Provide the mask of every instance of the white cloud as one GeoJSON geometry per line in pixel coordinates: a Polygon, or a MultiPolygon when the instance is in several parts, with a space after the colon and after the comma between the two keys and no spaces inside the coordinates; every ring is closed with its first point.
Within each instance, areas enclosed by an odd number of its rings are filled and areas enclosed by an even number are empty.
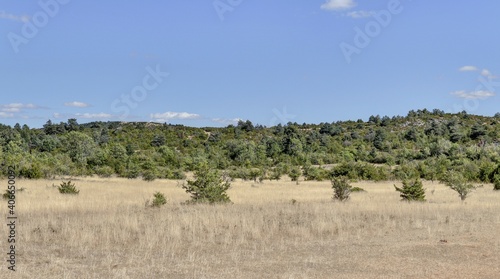
{"type": "Polygon", "coordinates": [[[484,69],[481,71],[481,75],[490,79],[494,79],[496,78],[488,69],[484,69]]]}
{"type": "Polygon", "coordinates": [[[374,11],[366,11],[361,10],[357,11],[353,11],[346,14],[348,16],[356,19],[359,18],[365,18],[370,17],[375,15],[377,13],[374,11]]]}
{"type": "Polygon", "coordinates": [[[11,104],[1,105],[0,106],[0,112],[9,113],[19,113],[25,110],[26,109],[37,109],[41,108],[33,104],[32,104],[12,103],[11,104]]]}
{"type": "Polygon", "coordinates": [[[4,11],[0,11],[0,19],[5,19],[19,22],[23,22],[25,23],[29,21],[29,16],[24,15],[20,16],[7,13],[4,11]]]}
{"type": "Polygon", "coordinates": [[[57,113],[53,113],[53,118],[56,119],[68,119],[72,118],[81,119],[107,119],[115,117],[111,114],[109,114],[101,112],[102,113],[83,113],[69,114],[63,113],[65,114],[57,113]]]}
{"type": "Polygon", "coordinates": [[[2,108],[1,111],[4,112],[20,112],[21,110],[20,108],[12,107],[5,107],[7,108],[2,108]]]}
{"type": "Polygon", "coordinates": [[[35,109],[39,107],[33,104],[28,104],[16,103],[12,103],[10,104],[4,105],[0,105],[1,108],[11,108],[26,109],[24,108],[31,109],[35,109]]]}
{"type": "Polygon", "coordinates": [[[328,10],[344,10],[352,8],[356,6],[356,3],[353,1],[355,0],[326,0],[328,1],[321,5],[321,9],[328,10]]]}
{"type": "Polygon", "coordinates": [[[14,114],[10,113],[5,113],[7,112],[0,111],[0,118],[10,118],[14,117],[14,114]]]}
{"type": "Polygon", "coordinates": [[[463,90],[459,91],[456,91],[451,93],[451,95],[457,96],[457,97],[465,99],[486,99],[495,96],[495,93],[493,92],[483,90],[479,90],[470,92],[467,92],[463,90]]]}
{"type": "Polygon", "coordinates": [[[464,66],[460,68],[459,67],[459,71],[477,71],[478,69],[477,67],[468,65],[469,66],[464,66]]]}
{"type": "Polygon", "coordinates": [[[184,112],[167,112],[163,113],[155,113],[150,115],[150,118],[155,122],[168,122],[173,119],[196,119],[201,117],[199,116],[201,115],[184,112]]]}
{"type": "Polygon", "coordinates": [[[214,122],[223,124],[227,125],[232,124],[236,124],[241,120],[243,119],[237,118],[230,119],[216,118],[212,118],[211,120],[214,122]]]}
{"type": "Polygon", "coordinates": [[[89,107],[90,105],[86,103],[75,101],[73,102],[69,102],[64,104],[65,106],[72,107],[77,107],[82,108],[89,107]]]}
{"type": "Polygon", "coordinates": [[[488,77],[486,76],[491,76],[491,72],[489,70],[485,69],[484,68],[481,72],[481,75],[485,76],[488,77]]]}
{"type": "Polygon", "coordinates": [[[109,118],[113,117],[113,115],[105,113],[93,113],[95,114],[89,113],[78,113],[74,115],[76,118],[91,119],[98,119],[109,118]]]}

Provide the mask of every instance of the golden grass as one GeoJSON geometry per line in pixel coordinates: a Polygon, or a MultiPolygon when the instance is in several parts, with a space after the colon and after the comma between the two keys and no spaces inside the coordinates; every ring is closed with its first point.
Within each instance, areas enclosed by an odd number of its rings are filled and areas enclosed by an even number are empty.
{"type": "MultiPolygon", "coordinates": [[[[7,265],[4,261],[0,278],[497,278],[500,273],[500,193],[492,191],[490,184],[480,188],[462,204],[456,193],[441,184],[426,182],[427,203],[402,203],[391,182],[370,183],[364,182],[352,184],[366,189],[367,193],[353,193],[349,202],[341,203],[331,201],[332,190],[329,182],[301,182],[299,186],[288,180],[259,183],[234,181],[229,193],[234,205],[181,205],[189,197],[179,185],[183,182],[173,181],[144,182],[139,180],[87,178],[74,181],[81,192],[76,196],[61,195],[52,184],[59,184],[61,180],[17,181],[17,186],[27,188],[17,197],[18,227],[18,270],[14,275],[6,270],[7,265]],[[145,208],[145,203],[157,191],[164,193],[169,203],[159,209],[145,208]]],[[[0,237],[0,249],[6,250],[7,229],[3,226],[0,237]]],[[[6,217],[7,205],[4,201],[0,213],[6,217]]]]}

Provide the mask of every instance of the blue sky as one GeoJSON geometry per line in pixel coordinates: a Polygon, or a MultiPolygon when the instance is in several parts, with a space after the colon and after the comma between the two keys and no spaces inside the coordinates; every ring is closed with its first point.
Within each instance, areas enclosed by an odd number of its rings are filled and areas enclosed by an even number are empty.
{"type": "Polygon", "coordinates": [[[255,0],[90,1],[68,0],[17,1],[5,0],[0,3],[0,123],[11,125],[18,123],[40,128],[50,118],[54,123],[77,117],[79,123],[94,121],[153,121],[194,126],[225,126],[241,119],[268,126],[286,122],[313,123],[366,119],[371,115],[405,115],[410,109],[437,108],[449,112],[467,111],[474,114],[492,115],[498,112],[498,93],[500,89],[500,38],[498,34],[500,2],[488,0],[468,1],[450,1],[384,0],[378,1],[344,0],[273,1],[255,0]]]}

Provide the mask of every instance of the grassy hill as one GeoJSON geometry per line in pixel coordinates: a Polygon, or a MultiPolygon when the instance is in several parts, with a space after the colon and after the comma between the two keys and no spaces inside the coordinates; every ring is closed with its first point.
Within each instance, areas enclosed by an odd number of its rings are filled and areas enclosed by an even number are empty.
{"type": "Polygon", "coordinates": [[[40,129],[31,129],[27,126],[17,124],[13,127],[0,125],[0,152],[1,172],[5,177],[8,166],[15,166],[21,177],[30,178],[49,178],[55,175],[99,175],[104,177],[115,176],[132,178],[141,177],[148,181],[157,178],[183,178],[185,172],[194,170],[204,162],[215,168],[227,171],[233,178],[256,179],[277,179],[299,167],[306,180],[321,180],[336,176],[345,175],[352,179],[373,180],[383,180],[417,176],[430,180],[440,179],[450,170],[458,170],[471,181],[493,182],[496,178],[500,179],[500,114],[490,117],[471,115],[465,112],[449,114],[439,110],[425,110],[409,111],[408,116],[372,116],[366,121],[360,120],[313,124],[290,123],[271,127],[256,125],[249,121],[240,121],[236,126],[195,128],[179,125],[139,122],[93,122],[79,125],[75,118],[58,124],[49,121],[40,129]]]}

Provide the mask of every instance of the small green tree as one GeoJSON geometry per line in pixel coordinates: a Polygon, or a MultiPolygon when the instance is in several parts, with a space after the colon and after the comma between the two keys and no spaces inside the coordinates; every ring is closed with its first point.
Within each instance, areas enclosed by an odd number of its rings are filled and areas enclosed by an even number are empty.
{"type": "Polygon", "coordinates": [[[396,190],[396,191],[400,192],[400,197],[401,197],[403,201],[425,201],[425,190],[422,183],[419,178],[414,178],[416,179],[406,179],[402,181],[403,186],[400,188],[395,185],[394,186],[396,190]]]}
{"type": "Polygon", "coordinates": [[[159,193],[161,192],[157,192],[154,194],[154,198],[152,202],[152,207],[160,207],[165,204],[167,203],[167,201],[164,195],[165,194],[159,193]]]}
{"type": "Polygon", "coordinates": [[[257,178],[258,180],[259,176],[262,176],[263,172],[263,171],[258,168],[252,168],[250,169],[248,174],[250,179],[251,179],[255,182],[257,182],[257,178]]]}
{"type": "Polygon", "coordinates": [[[331,183],[332,183],[332,187],[334,191],[333,199],[336,200],[342,201],[346,201],[350,198],[350,194],[352,190],[352,186],[349,184],[349,180],[345,177],[341,176],[343,177],[338,177],[332,178],[331,183]]]}
{"type": "Polygon", "coordinates": [[[79,189],[78,191],[74,183],[71,183],[71,181],[65,182],[63,180],[58,189],[61,194],[79,194],[79,189]]]}
{"type": "Polygon", "coordinates": [[[446,184],[450,188],[458,193],[462,201],[464,201],[472,191],[476,189],[478,187],[468,182],[461,173],[454,171],[450,171],[446,177],[442,182],[446,184]]]}
{"type": "Polygon", "coordinates": [[[210,169],[207,164],[202,164],[195,173],[196,180],[192,181],[188,179],[187,184],[183,184],[182,188],[191,195],[191,203],[207,203],[211,204],[218,203],[227,203],[231,202],[229,197],[226,192],[230,187],[230,183],[227,177],[222,175],[215,169],[210,169]]]}
{"type": "Polygon", "coordinates": [[[289,173],[290,174],[288,174],[292,181],[295,181],[298,186],[299,183],[299,178],[301,174],[301,171],[299,167],[292,167],[289,173]]]}

